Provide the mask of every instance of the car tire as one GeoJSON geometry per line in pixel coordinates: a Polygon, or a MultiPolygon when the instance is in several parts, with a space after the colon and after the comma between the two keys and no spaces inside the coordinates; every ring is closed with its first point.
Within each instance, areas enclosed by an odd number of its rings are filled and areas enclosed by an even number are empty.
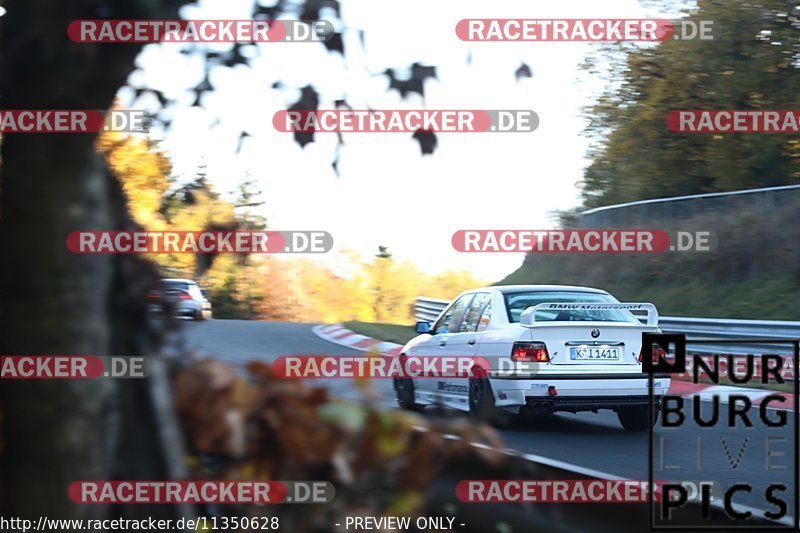
{"type": "Polygon", "coordinates": [[[397,401],[400,408],[409,411],[420,412],[424,410],[424,406],[416,403],[415,400],[415,390],[413,380],[410,378],[394,378],[393,381],[397,401]]]}
{"type": "MultiPolygon", "coordinates": [[[[644,431],[649,430],[652,426],[649,418],[648,405],[641,405],[637,406],[625,406],[618,408],[617,413],[618,418],[624,429],[631,431],[644,431]]],[[[657,421],[659,413],[659,409],[655,409],[652,424],[657,421]]]]}
{"type": "Polygon", "coordinates": [[[468,385],[469,397],[469,412],[471,416],[479,420],[489,422],[495,417],[495,402],[489,379],[481,369],[477,368],[473,370],[473,375],[469,379],[468,385]]]}
{"type": "Polygon", "coordinates": [[[195,321],[201,321],[205,320],[205,318],[203,314],[202,309],[200,309],[195,312],[194,317],[193,317],[195,321]]]}

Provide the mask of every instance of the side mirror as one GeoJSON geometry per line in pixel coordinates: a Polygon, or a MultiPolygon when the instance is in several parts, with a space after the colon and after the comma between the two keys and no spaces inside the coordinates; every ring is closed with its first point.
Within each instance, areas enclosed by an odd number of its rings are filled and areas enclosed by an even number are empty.
{"type": "Polygon", "coordinates": [[[431,323],[426,321],[418,321],[417,323],[416,321],[415,331],[419,334],[430,333],[431,329],[431,323]]]}

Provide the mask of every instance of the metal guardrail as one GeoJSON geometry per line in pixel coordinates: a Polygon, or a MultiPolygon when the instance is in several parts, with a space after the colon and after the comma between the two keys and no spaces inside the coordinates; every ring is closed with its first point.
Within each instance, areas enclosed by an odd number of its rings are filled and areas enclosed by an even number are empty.
{"type": "Polygon", "coordinates": [[[622,227],[635,227],[656,223],[660,224],[685,220],[704,214],[729,211],[739,211],[744,208],[761,209],[767,211],[800,200],[800,185],[786,185],[763,188],[652,199],[599,207],[578,213],[577,225],[581,228],[622,227]]]}
{"type": "Polygon", "coordinates": [[[414,306],[415,316],[418,321],[425,321],[434,322],[439,315],[451,301],[445,300],[422,297],[417,297],[414,306]]]}
{"type": "Polygon", "coordinates": [[[740,354],[755,353],[777,353],[785,355],[792,355],[792,348],[789,344],[777,345],[774,341],[800,338],[800,322],[707,318],[663,317],[659,320],[659,327],[666,333],[685,333],[690,348],[692,339],[719,339],[722,343],[726,341],[748,339],[760,339],[765,342],[754,341],[750,343],[733,345],[704,345],[701,350],[696,351],[740,354]]]}
{"type": "MultiPolygon", "coordinates": [[[[685,333],[688,341],[703,339],[719,339],[722,345],[725,341],[747,339],[761,339],[765,341],[772,341],[792,339],[800,339],[800,322],[731,319],[717,318],[663,317],[659,317],[659,328],[666,333],[685,333]]],[[[433,322],[450,302],[447,300],[419,297],[414,302],[416,320],[433,322]]],[[[791,353],[791,346],[780,347],[773,343],[765,342],[755,342],[746,344],[737,345],[734,349],[729,345],[724,348],[727,352],[740,353],[791,353]]],[[[706,345],[700,351],[723,351],[722,346],[706,345]]]]}

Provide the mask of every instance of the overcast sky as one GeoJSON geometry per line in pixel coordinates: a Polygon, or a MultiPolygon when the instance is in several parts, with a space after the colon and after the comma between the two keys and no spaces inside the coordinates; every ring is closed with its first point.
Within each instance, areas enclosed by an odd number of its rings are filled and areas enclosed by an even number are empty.
{"type": "MultiPolygon", "coordinates": [[[[175,111],[173,125],[162,144],[174,161],[176,173],[190,176],[199,164],[206,163],[209,176],[221,190],[231,190],[248,175],[260,183],[266,203],[263,209],[272,230],[323,229],[332,233],[337,247],[373,255],[379,245],[387,245],[398,259],[411,261],[426,270],[467,269],[493,282],[518,267],[523,254],[459,254],[452,249],[450,239],[456,229],[540,229],[552,226],[547,212],[577,206],[588,141],[582,134],[581,108],[598,95],[605,82],[580,71],[579,64],[594,43],[466,43],[455,37],[455,25],[461,18],[651,18],[675,13],[646,11],[635,0],[550,2],[447,0],[342,0],[346,61],[317,43],[264,43],[249,67],[213,68],[210,79],[215,91],[204,96],[203,109],[185,107],[175,111]],[[316,142],[301,149],[289,133],[277,133],[271,124],[273,114],[298,100],[298,88],[310,83],[321,94],[321,109],[331,109],[334,100],[345,98],[353,108],[414,109],[534,109],[541,119],[535,133],[438,134],[439,146],[432,156],[422,156],[418,144],[407,134],[346,134],[337,177],[332,168],[337,134],[316,134],[316,142]],[[388,67],[403,68],[415,62],[437,66],[439,77],[427,82],[425,100],[413,97],[404,102],[396,91],[387,92],[388,78],[378,74],[388,67]],[[530,66],[534,77],[517,82],[514,74],[523,61],[530,66]],[[252,134],[237,156],[238,132],[244,129],[252,134]],[[358,30],[364,30],[366,46],[362,50],[358,30]],[[285,84],[283,89],[271,88],[276,80],[285,84]],[[221,116],[218,127],[210,125],[221,116]]],[[[139,68],[129,82],[157,87],[189,104],[194,97],[184,89],[203,78],[203,59],[180,54],[181,44],[148,45],[137,60],[139,68]]],[[[250,18],[251,0],[204,0],[199,7],[189,6],[181,13],[184,18],[250,18]]],[[[130,90],[122,90],[119,97],[128,107],[156,109],[156,102],[144,97],[134,101],[130,90]]]]}

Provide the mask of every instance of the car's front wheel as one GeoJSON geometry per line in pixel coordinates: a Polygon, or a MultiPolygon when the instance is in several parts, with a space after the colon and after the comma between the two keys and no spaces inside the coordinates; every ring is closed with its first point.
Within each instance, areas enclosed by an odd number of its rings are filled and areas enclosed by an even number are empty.
{"type": "Polygon", "coordinates": [[[636,406],[626,406],[618,408],[617,413],[618,418],[623,427],[629,431],[644,431],[648,430],[654,425],[658,418],[659,412],[658,408],[654,411],[652,422],[649,417],[649,405],[638,405],[636,406]]]}

